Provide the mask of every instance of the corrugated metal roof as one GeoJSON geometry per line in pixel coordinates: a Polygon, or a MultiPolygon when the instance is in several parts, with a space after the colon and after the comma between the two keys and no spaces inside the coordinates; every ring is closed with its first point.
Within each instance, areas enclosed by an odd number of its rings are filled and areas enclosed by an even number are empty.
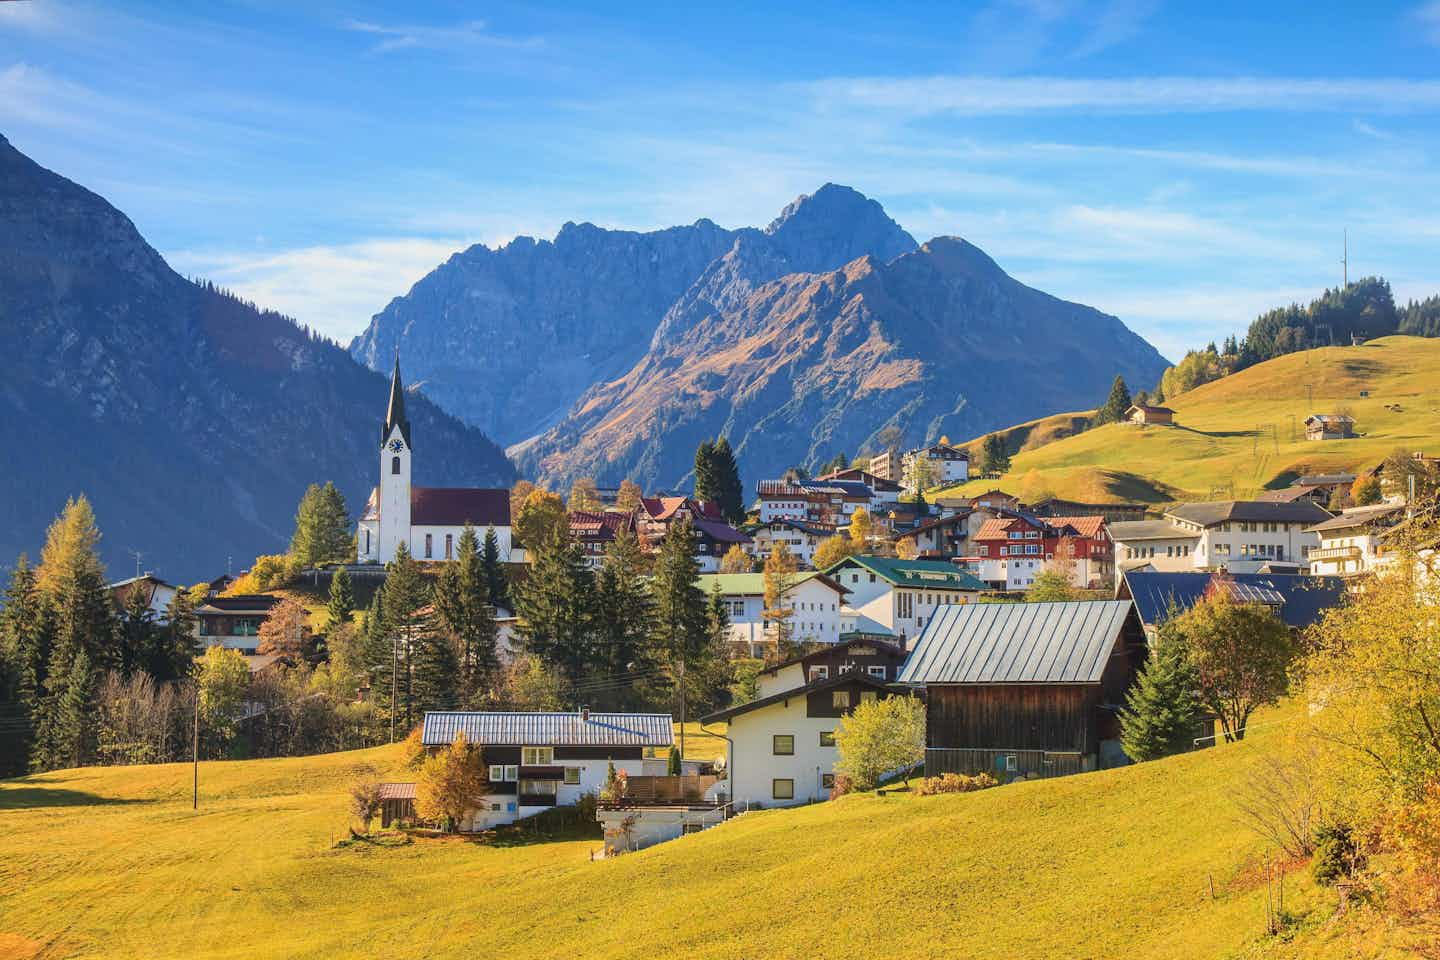
{"type": "MultiPolygon", "coordinates": [[[[1238,602],[1259,602],[1278,607],[1278,615],[1289,626],[1301,629],[1317,622],[1328,609],[1343,602],[1346,596],[1345,584],[1341,577],[1300,574],[1226,574],[1222,581],[1230,583],[1231,597],[1238,602]]],[[[1166,572],[1133,570],[1124,573],[1124,589],[1133,598],[1142,622],[1153,627],[1165,619],[1172,604],[1182,613],[1205,597],[1215,579],[1213,574],[1206,572],[1166,572]]]]}
{"type": "Polygon", "coordinates": [[[1133,606],[1129,600],[979,604],[946,607],[928,623],[897,679],[901,683],[931,684],[936,683],[1098,683],[1133,606]]]}
{"type": "Polygon", "coordinates": [[[578,713],[464,712],[432,712],[425,715],[421,741],[428,746],[449,745],[461,731],[470,744],[523,746],[669,746],[673,739],[673,721],[669,714],[590,713],[587,718],[578,713]]]}
{"type": "Polygon", "coordinates": [[[388,782],[379,784],[379,795],[381,799],[415,799],[416,793],[416,782],[388,782]]]}

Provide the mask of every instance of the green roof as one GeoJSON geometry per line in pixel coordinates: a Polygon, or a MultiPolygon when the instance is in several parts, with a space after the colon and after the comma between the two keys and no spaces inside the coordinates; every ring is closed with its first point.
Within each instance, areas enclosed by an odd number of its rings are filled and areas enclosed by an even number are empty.
{"type": "MultiPolygon", "coordinates": [[[[749,595],[762,596],[764,592],[764,573],[741,573],[739,574],[706,574],[698,576],[696,582],[707,597],[717,584],[722,595],[749,595]]],[[[800,571],[795,573],[793,582],[796,586],[810,579],[821,575],[820,571],[800,571]]]]}
{"type": "Polygon", "coordinates": [[[861,555],[847,558],[833,565],[824,572],[831,576],[839,569],[851,564],[864,568],[896,586],[919,588],[971,590],[981,591],[990,589],[988,585],[971,574],[948,562],[924,560],[909,560],[861,555]]]}

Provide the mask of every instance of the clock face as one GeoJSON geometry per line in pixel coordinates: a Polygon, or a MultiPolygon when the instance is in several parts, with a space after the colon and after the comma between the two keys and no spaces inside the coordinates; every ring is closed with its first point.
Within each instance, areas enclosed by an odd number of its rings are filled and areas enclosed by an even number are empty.
{"type": "Polygon", "coordinates": [[[396,453],[401,452],[404,448],[403,442],[398,438],[391,441],[389,445],[391,450],[396,453]]]}

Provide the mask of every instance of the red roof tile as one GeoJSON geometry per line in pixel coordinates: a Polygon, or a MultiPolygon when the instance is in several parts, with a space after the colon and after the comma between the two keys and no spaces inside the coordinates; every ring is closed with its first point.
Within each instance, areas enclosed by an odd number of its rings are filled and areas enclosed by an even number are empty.
{"type": "Polygon", "coordinates": [[[497,526],[510,526],[510,493],[507,489],[411,487],[411,524],[415,526],[460,526],[468,522],[476,527],[497,526]]]}

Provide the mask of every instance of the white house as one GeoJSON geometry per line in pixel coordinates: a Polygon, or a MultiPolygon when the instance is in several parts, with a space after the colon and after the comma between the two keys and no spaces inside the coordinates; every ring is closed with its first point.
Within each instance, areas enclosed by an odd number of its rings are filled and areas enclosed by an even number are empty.
{"type": "Polygon", "coordinates": [[[410,426],[406,414],[397,353],[386,417],[381,428],[379,484],[373,489],[357,527],[357,558],[360,563],[386,563],[394,559],[398,546],[405,542],[415,559],[435,561],[453,560],[465,524],[472,525],[482,538],[490,528],[495,531],[501,558],[510,561],[512,544],[509,491],[505,489],[417,487],[411,484],[412,447],[410,426]]]}
{"type": "Polygon", "coordinates": [[[1160,521],[1136,521],[1111,524],[1109,529],[1114,545],[1117,576],[1127,570],[1148,568],[1163,572],[1224,568],[1235,573],[1253,573],[1272,563],[1306,565],[1311,550],[1319,546],[1319,535],[1312,528],[1332,515],[1307,499],[1290,502],[1254,501],[1225,501],[1179,504],[1169,509],[1160,521]]]}
{"type": "Polygon", "coordinates": [[[841,620],[841,632],[882,633],[904,640],[918,636],[937,611],[949,606],[974,602],[989,587],[971,574],[948,562],[859,556],[844,559],[824,572],[848,592],[841,620]]]}
{"type": "Polygon", "coordinates": [[[1384,554],[1383,536],[1385,531],[1405,517],[1405,506],[1398,504],[1379,504],[1348,509],[1307,529],[1319,536],[1319,545],[1309,551],[1310,574],[1352,576],[1371,572],[1393,560],[1384,554]]]}
{"type": "Polygon", "coordinates": [[[811,566],[815,550],[825,540],[837,535],[836,529],[832,526],[785,518],[776,518],[757,527],[747,529],[752,542],[746,548],[753,558],[762,559],[768,556],[776,543],[783,543],[802,566],[811,566]]]}
{"type": "Polygon", "coordinates": [[[872,637],[855,636],[832,646],[820,648],[791,659],[767,666],[756,675],[758,698],[763,698],[813,682],[827,679],[849,672],[859,672],[875,680],[888,683],[896,680],[906,656],[905,650],[896,644],[872,637]]]}
{"type": "Polygon", "coordinates": [[[110,583],[108,588],[117,606],[123,607],[132,592],[139,590],[145,596],[148,608],[157,621],[161,623],[168,622],[167,617],[168,606],[177,594],[178,588],[148,572],[139,576],[110,583]]]}
{"type": "Polygon", "coordinates": [[[911,465],[916,458],[923,458],[931,463],[931,475],[934,485],[949,485],[969,481],[969,455],[963,450],[952,446],[945,437],[940,442],[931,446],[909,451],[902,456],[903,477],[910,477],[911,465]]]}
{"type": "MultiPolygon", "coordinates": [[[[790,623],[795,642],[834,644],[840,639],[841,610],[846,592],[835,580],[817,571],[796,572],[786,604],[793,612],[790,623]]],[[[717,587],[725,602],[730,621],[730,640],[745,645],[752,656],[774,640],[767,632],[763,616],[765,587],[763,573],[743,574],[708,574],[697,577],[697,584],[707,599],[717,587]]]]}
{"type": "Polygon", "coordinates": [[[605,784],[610,762],[631,777],[645,774],[643,755],[646,747],[668,750],[673,740],[672,716],[665,714],[581,713],[434,712],[425,714],[421,742],[431,753],[449,746],[462,731],[469,745],[480,747],[488,773],[488,792],[458,825],[462,831],[473,832],[508,823],[555,806],[573,805],[586,793],[598,794],[605,784]]]}
{"type": "Polygon", "coordinates": [[[789,806],[827,799],[834,782],[834,766],[838,757],[833,735],[844,717],[862,702],[892,695],[886,683],[857,671],[848,671],[704,716],[702,724],[728,722],[727,778],[731,798],[739,805],[789,806]]]}

